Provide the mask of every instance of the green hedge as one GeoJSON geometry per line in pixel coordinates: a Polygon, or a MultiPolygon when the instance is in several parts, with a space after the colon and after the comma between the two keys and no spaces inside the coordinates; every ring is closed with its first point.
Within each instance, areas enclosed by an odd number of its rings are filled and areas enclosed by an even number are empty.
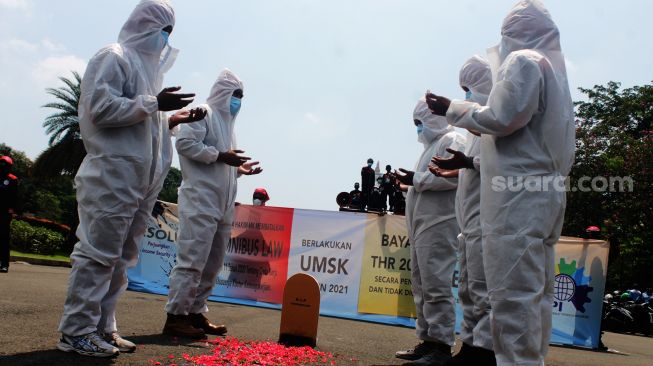
{"type": "Polygon", "coordinates": [[[66,239],[59,233],[42,227],[35,227],[26,222],[14,219],[11,223],[11,246],[16,250],[30,253],[50,255],[62,250],[66,239]]]}

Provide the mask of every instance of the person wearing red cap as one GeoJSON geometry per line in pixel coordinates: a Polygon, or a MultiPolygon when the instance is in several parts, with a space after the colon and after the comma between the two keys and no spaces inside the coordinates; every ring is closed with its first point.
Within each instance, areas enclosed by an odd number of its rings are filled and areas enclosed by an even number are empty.
{"type": "Polygon", "coordinates": [[[265,188],[256,188],[253,194],[253,205],[256,206],[265,206],[267,201],[269,201],[270,198],[265,188]]]}
{"type": "Polygon", "coordinates": [[[10,254],[10,225],[14,211],[16,202],[18,180],[17,177],[10,173],[14,161],[8,156],[0,156],[0,273],[8,273],[10,254]]]}

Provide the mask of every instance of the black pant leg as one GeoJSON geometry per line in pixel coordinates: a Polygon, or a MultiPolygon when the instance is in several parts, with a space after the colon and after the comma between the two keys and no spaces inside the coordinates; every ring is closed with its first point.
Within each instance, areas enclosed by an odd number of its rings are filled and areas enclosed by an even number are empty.
{"type": "Polygon", "coordinates": [[[9,267],[10,251],[10,218],[0,217],[0,267],[9,267]]]}

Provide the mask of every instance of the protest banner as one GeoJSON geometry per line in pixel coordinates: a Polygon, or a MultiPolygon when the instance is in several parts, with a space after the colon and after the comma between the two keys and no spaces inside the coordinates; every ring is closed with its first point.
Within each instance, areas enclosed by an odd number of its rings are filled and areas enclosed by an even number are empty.
{"type": "MultiPolygon", "coordinates": [[[[320,314],[395,325],[414,326],[414,307],[411,289],[411,276],[410,245],[403,216],[309,210],[241,205],[236,208],[234,224],[223,267],[210,300],[279,309],[283,300],[283,289],[287,279],[297,273],[309,274],[318,281],[320,292],[320,314]]],[[[553,327],[551,343],[593,348],[597,348],[600,328],[602,299],[605,285],[609,245],[603,241],[562,237],[556,247],[555,286],[553,309],[553,327]]],[[[140,258],[137,266],[128,271],[129,289],[167,295],[169,274],[175,263],[178,222],[176,204],[160,203],[140,244],[140,258]]],[[[452,281],[452,291],[457,302],[457,268],[452,281]]],[[[457,330],[461,319],[461,309],[456,305],[457,330]]]]}

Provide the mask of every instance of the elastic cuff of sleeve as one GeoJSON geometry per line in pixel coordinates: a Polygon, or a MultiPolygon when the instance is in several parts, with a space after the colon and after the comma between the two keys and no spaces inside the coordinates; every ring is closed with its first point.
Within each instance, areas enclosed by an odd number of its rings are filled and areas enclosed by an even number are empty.
{"type": "Polygon", "coordinates": [[[148,95],[149,96],[144,96],[143,101],[143,105],[146,111],[151,114],[159,110],[158,105],[158,101],[156,96],[152,96],[148,95]]]}
{"type": "Polygon", "coordinates": [[[465,101],[457,100],[452,100],[446,114],[447,123],[455,127],[455,123],[458,119],[461,114],[463,114],[466,107],[465,101]]]}
{"type": "Polygon", "coordinates": [[[474,161],[474,157],[466,157],[465,168],[470,169],[475,169],[474,161]]]}
{"type": "Polygon", "coordinates": [[[170,136],[176,137],[180,130],[180,125],[177,125],[171,129],[169,129],[169,132],[170,136]]]}

